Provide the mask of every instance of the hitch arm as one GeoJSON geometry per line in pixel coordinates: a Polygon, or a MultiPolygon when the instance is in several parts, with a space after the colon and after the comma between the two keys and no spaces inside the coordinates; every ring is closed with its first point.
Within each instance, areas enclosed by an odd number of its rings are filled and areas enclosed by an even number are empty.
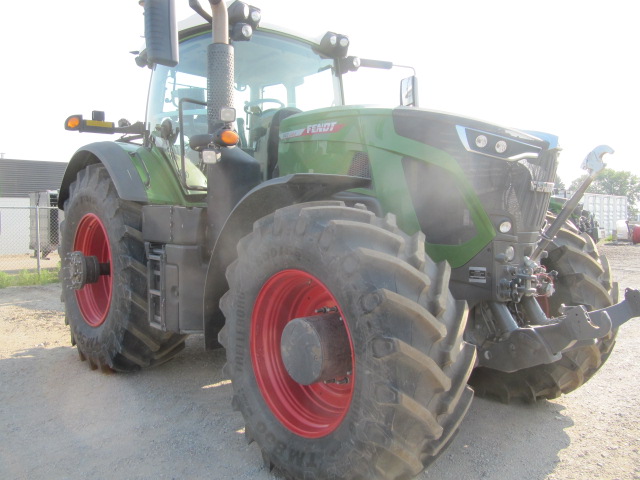
{"type": "Polygon", "coordinates": [[[559,324],[545,325],[537,328],[551,347],[553,351],[564,352],[578,346],[578,342],[595,339],[602,338],[632,318],[640,317],[640,291],[627,288],[625,292],[625,299],[620,303],[602,309],[586,312],[584,306],[566,307],[563,316],[558,319],[559,324]],[[565,341],[554,342],[552,336],[546,336],[543,329],[561,324],[565,330],[565,341]],[[576,340],[564,346],[561,345],[572,337],[576,340]]]}
{"type": "Polygon", "coordinates": [[[632,318],[640,317],[640,292],[639,290],[627,288],[625,291],[625,300],[615,305],[599,310],[589,312],[589,317],[592,318],[596,315],[606,312],[611,319],[612,329],[616,329],[632,318]]]}
{"type": "Polygon", "coordinates": [[[606,166],[603,160],[603,156],[608,153],[610,154],[615,153],[613,149],[606,145],[600,145],[590,152],[584,160],[582,164],[582,168],[588,170],[588,175],[580,186],[572,196],[566,203],[552,224],[542,233],[542,237],[539,243],[531,257],[532,260],[537,261],[541,254],[547,247],[564,224],[578,204],[589,186],[602,169],[606,166]]]}
{"type": "Polygon", "coordinates": [[[626,289],[625,300],[613,306],[589,312],[582,306],[565,307],[564,316],[551,320],[548,324],[523,327],[512,330],[504,340],[487,341],[478,347],[480,365],[506,372],[512,372],[542,364],[555,362],[561,358],[562,353],[604,337],[630,319],[640,316],[640,290],[626,289]]]}

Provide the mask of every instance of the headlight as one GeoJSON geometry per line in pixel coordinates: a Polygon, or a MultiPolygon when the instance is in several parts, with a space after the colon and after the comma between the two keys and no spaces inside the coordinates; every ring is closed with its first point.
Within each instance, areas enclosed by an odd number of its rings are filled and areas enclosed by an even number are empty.
{"type": "Polygon", "coordinates": [[[508,145],[506,141],[504,140],[499,140],[495,145],[495,151],[500,154],[505,153],[508,147],[508,145]]]}
{"type": "Polygon", "coordinates": [[[332,32],[327,32],[322,39],[319,46],[316,47],[316,51],[326,58],[335,58],[333,59],[345,58],[347,55],[349,44],[350,43],[348,37],[343,35],[332,32]]]}
{"type": "Polygon", "coordinates": [[[506,248],[505,253],[505,257],[508,262],[512,261],[515,257],[515,250],[513,246],[510,246],[506,248]]]}
{"type": "Polygon", "coordinates": [[[499,230],[500,232],[505,234],[510,232],[512,227],[512,223],[509,221],[502,221],[499,226],[499,230]]]}
{"type": "Polygon", "coordinates": [[[483,148],[487,146],[488,140],[486,136],[484,135],[478,135],[475,140],[475,143],[478,148],[483,148]]]}
{"type": "MultiPolygon", "coordinates": [[[[542,151],[541,147],[512,138],[499,135],[484,131],[458,125],[456,129],[459,137],[466,150],[484,155],[509,161],[516,161],[524,159],[537,159],[542,151]]],[[[535,137],[531,137],[533,142],[535,137]]]]}

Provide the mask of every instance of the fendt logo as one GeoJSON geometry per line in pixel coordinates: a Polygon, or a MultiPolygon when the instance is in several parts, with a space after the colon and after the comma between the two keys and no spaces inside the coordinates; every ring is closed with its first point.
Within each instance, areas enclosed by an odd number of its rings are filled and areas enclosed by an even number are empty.
{"type": "Polygon", "coordinates": [[[280,133],[280,139],[286,139],[309,135],[320,134],[326,134],[335,133],[341,130],[346,124],[339,124],[335,122],[327,122],[310,125],[304,128],[280,133]]]}

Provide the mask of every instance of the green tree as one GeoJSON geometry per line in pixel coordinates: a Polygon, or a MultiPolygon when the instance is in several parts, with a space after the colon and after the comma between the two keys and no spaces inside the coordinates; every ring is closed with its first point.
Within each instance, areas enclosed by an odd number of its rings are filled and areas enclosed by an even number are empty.
{"type": "Polygon", "coordinates": [[[565,184],[562,179],[558,176],[557,175],[555,182],[554,189],[557,191],[567,190],[565,184]]]}
{"type": "MultiPolygon", "coordinates": [[[[586,191],[588,193],[605,194],[623,196],[627,196],[629,208],[633,211],[637,209],[636,204],[640,198],[640,177],[627,171],[617,171],[606,167],[595,179],[586,191]]],[[[572,182],[568,190],[575,191],[588,175],[585,174],[572,182]]]]}

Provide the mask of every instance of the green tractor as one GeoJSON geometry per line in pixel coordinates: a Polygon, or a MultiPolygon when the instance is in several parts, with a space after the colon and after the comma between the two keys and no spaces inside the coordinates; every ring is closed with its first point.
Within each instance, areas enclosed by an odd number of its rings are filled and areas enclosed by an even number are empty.
{"type": "MultiPolygon", "coordinates": [[[[244,416],[247,440],[258,442],[268,467],[277,466],[288,478],[393,479],[414,477],[441,453],[458,429],[475,393],[504,401],[554,398],[581,386],[601,367],[613,349],[617,327],[640,312],[640,292],[628,291],[620,304],[607,262],[590,238],[564,223],[580,197],[570,200],[556,218],[547,214],[559,150],[556,136],[501,127],[468,118],[418,108],[417,80],[412,76],[401,81],[397,109],[347,105],[342,80],[364,68],[391,69],[393,63],[348,56],[349,37],[331,32],[314,41],[259,24],[261,11],[241,2],[211,1],[211,14],[194,0],[188,2],[199,15],[177,30],[172,0],[145,0],[146,49],[137,56],[137,64],[153,68],[146,123],[108,122],[100,111],[87,120],[78,114],[67,119],[67,130],[122,134],[118,141],[92,143],[75,152],[60,187],[59,206],[65,213],[61,245],[63,296],[73,345],[94,370],[129,372],[167,362],[181,351],[189,334],[204,334],[206,348],[225,347],[235,407],[244,416]]],[[[586,168],[595,176],[609,147],[599,147],[586,158],[586,168]]]]}

